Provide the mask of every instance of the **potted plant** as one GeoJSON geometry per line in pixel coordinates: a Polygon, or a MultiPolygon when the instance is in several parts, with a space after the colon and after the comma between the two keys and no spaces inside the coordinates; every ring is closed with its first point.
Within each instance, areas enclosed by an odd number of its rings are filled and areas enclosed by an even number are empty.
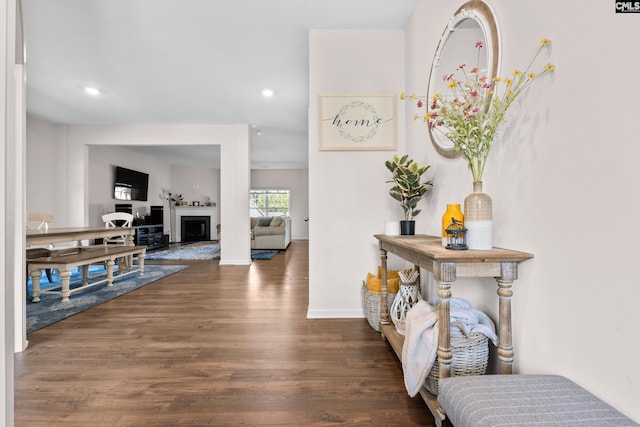
{"type": "Polygon", "coordinates": [[[388,192],[395,200],[399,201],[404,213],[404,220],[400,221],[401,235],[413,235],[415,232],[415,218],[422,210],[417,208],[418,203],[422,197],[433,184],[431,181],[421,181],[422,175],[430,168],[430,164],[421,166],[407,155],[400,157],[395,154],[392,160],[386,161],[385,165],[392,174],[392,180],[386,182],[395,184],[388,192]]]}

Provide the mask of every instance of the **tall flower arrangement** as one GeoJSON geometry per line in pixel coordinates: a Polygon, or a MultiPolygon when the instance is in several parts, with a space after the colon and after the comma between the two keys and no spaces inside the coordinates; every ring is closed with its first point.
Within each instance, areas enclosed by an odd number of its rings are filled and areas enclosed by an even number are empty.
{"type": "Polygon", "coordinates": [[[476,67],[469,69],[466,64],[459,64],[455,73],[445,74],[443,78],[450,92],[446,94],[436,93],[428,100],[412,95],[408,97],[402,92],[401,99],[416,100],[418,111],[414,116],[414,120],[422,118],[433,131],[441,133],[452,142],[457,152],[465,158],[471,171],[474,181],[481,181],[492,143],[500,126],[505,120],[505,114],[514,101],[537,79],[546,73],[554,71],[554,65],[548,64],[537,72],[531,71],[534,62],[542,50],[550,45],[550,40],[542,39],[538,49],[524,71],[515,69],[510,77],[496,77],[491,82],[486,75],[480,75],[478,67],[484,42],[476,42],[475,47],[478,53],[476,67]]]}

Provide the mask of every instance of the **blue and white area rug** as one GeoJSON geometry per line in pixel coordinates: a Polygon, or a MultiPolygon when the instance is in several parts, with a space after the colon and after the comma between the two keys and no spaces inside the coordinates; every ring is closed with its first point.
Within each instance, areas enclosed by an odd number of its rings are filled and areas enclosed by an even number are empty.
{"type": "Polygon", "coordinates": [[[173,248],[148,252],[144,255],[146,260],[208,260],[219,259],[220,253],[220,247],[217,243],[207,242],[193,242],[195,243],[184,244],[173,248]]]}
{"type": "MultiPolygon", "coordinates": [[[[182,245],[174,248],[149,252],[145,256],[145,260],[213,260],[220,259],[220,248],[217,243],[205,242],[195,242],[188,244],[182,245]]],[[[269,260],[279,252],[278,250],[254,250],[251,250],[251,258],[255,260],[269,260]]]]}
{"type": "MultiPolygon", "coordinates": [[[[113,281],[113,287],[107,287],[106,284],[100,285],[72,294],[69,302],[62,302],[60,295],[45,294],[40,296],[41,301],[36,303],[26,302],[26,331],[29,333],[59,321],[108,301],[170,275],[189,267],[188,266],[164,265],[145,265],[144,275],[132,274],[113,281]]],[[[54,276],[54,284],[49,284],[43,273],[40,287],[44,289],[60,284],[54,276]]],[[[101,273],[107,274],[102,266],[90,266],[90,275],[101,273]]],[[[80,279],[77,270],[71,275],[71,280],[80,279]]]]}

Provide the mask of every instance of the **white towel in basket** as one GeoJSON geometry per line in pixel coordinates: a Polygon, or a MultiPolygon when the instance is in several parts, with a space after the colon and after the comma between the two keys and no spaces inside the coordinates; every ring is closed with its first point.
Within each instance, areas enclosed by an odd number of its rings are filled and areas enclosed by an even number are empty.
{"type": "MultiPolygon", "coordinates": [[[[439,328],[438,323],[438,308],[422,300],[417,303],[407,312],[405,328],[405,340],[403,345],[402,358],[405,386],[410,396],[414,397],[421,389],[435,361],[437,354],[439,328]]],[[[494,324],[488,316],[480,311],[472,309],[470,304],[466,300],[453,297],[450,301],[451,334],[472,333],[481,333],[488,337],[497,346],[497,337],[494,324]]]]}
{"type": "Polygon", "coordinates": [[[405,338],[402,353],[402,362],[405,386],[410,396],[413,397],[418,394],[436,358],[438,337],[438,311],[437,307],[431,305],[424,300],[420,300],[407,312],[405,323],[405,338]]]}

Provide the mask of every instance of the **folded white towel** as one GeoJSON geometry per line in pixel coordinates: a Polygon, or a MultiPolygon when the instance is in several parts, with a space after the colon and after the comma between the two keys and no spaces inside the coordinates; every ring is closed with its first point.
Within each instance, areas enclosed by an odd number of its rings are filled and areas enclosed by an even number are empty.
{"type": "Polygon", "coordinates": [[[481,333],[491,340],[494,345],[498,346],[498,339],[493,321],[483,312],[475,309],[468,310],[450,309],[450,321],[452,325],[451,332],[452,334],[456,333],[460,334],[481,333]],[[464,329],[464,332],[460,327],[461,324],[464,329]],[[456,327],[453,326],[455,322],[456,327]]]}
{"type": "Polygon", "coordinates": [[[413,397],[420,391],[436,358],[437,353],[438,331],[437,321],[438,319],[438,307],[432,306],[425,301],[419,300],[407,313],[405,323],[405,338],[402,353],[402,362],[405,386],[410,396],[413,397]]]}
{"type": "MultiPolygon", "coordinates": [[[[417,303],[407,312],[405,327],[405,337],[402,354],[402,362],[405,385],[409,395],[413,398],[420,391],[436,359],[437,353],[439,328],[438,321],[438,308],[422,300],[417,303]]],[[[451,334],[483,333],[497,346],[497,337],[494,324],[488,316],[480,311],[472,309],[470,304],[466,300],[453,297],[450,301],[450,310],[451,334]]]]}

